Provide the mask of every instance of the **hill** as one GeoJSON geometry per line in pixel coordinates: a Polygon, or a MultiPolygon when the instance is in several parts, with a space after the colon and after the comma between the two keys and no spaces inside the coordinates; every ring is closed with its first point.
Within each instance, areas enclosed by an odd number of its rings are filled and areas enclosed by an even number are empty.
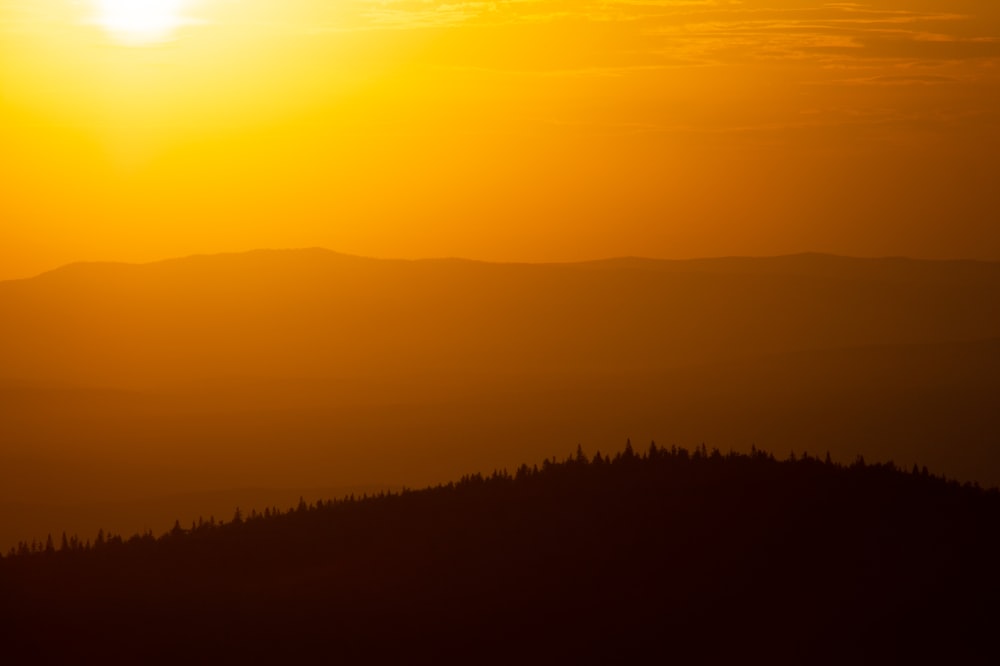
{"type": "Polygon", "coordinates": [[[785,453],[808,445],[847,463],[858,454],[927,466],[961,479],[999,484],[1000,390],[1000,263],[845,258],[820,255],[668,261],[625,259],[575,264],[494,264],[457,260],[389,261],[347,256],[323,250],[288,250],[186,258],[144,265],[76,264],[27,280],[0,283],[0,549],[45,532],[166,529],[168,515],[189,519],[214,510],[208,501],[201,510],[175,498],[225,496],[247,507],[275,492],[310,495],[315,488],[426,486],[456,477],[464,470],[510,467],[582,444],[587,450],[628,437],[746,451],[754,443],[785,453]]]}
{"type": "Polygon", "coordinates": [[[198,257],[143,265],[78,264],[29,280],[0,283],[0,366],[3,377],[36,384],[112,388],[187,386],[204,381],[270,379],[460,376],[645,371],[792,351],[883,344],[954,342],[1000,337],[1000,315],[994,303],[1000,284],[1000,264],[846,259],[822,256],[694,262],[618,261],[562,265],[490,264],[462,261],[384,261],[306,250],[198,257]]]}
{"type": "Polygon", "coordinates": [[[577,455],[561,463],[478,476],[424,490],[323,502],[211,524],[178,525],[164,536],[106,537],[85,546],[75,539],[0,559],[0,632],[3,656],[51,664],[98,654],[105,663],[346,661],[350,663],[646,663],[650,661],[784,663],[839,663],[932,662],[993,663],[1000,654],[992,633],[998,618],[1000,493],[944,480],[918,469],[906,473],[889,464],[837,465],[804,455],[781,463],[761,451],[746,455],[653,447],[639,456],[630,447],[612,458],[577,455]]]}

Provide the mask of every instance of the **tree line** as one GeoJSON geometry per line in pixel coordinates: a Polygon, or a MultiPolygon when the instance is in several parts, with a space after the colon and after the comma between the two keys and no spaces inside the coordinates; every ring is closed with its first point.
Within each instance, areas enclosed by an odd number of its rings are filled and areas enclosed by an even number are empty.
{"type": "Polygon", "coordinates": [[[580,448],[565,459],[469,476],[439,486],[325,500],[195,521],[157,536],[149,532],[124,538],[102,533],[89,542],[71,538],[20,547],[0,564],[0,653],[53,662],[113,644],[125,655],[168,663],[326,661],[357,663],[613,663],[755,661],[774,663],[894,663],[907,659],[992,663],[1000,653],[994,637],[1000,595],[1000,492],[939,477],[921,468],[856,460],[846,465],[802,452],[782,460],[755,448],[749,454],[651,445],[639,451],[629,443],[619,453],[586,455],[580,448]]]}

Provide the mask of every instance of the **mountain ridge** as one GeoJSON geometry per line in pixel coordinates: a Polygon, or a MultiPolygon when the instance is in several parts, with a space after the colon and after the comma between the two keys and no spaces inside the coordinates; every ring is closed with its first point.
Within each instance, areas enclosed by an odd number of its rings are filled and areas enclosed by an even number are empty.
{"type": "Polygon", "coordinates": [[[247,259],[270,256],[321,257],[332,259],[407,264],[425,264],[444,263],[496,266],[579,267],[626,267],[631,265],[656,269],[715,268],[724,263],[737,264],[740,269],[767,263],[778,264],[793,264],[808,261],[860,265],[891,264],[917,266],[967,266],[1000,268],[1000,261],[961,258],[933,259],[902,256],[878,256],[866,257],[809,251],[774,255],[735,255],[700,257],[681,259],[659,258],[631,255],[595,259],[560,261],[495,261],[461,257],[387,258],[347,253],[317,246],[311,247],[274,249],[258,248],[249,250],[212,253],[199,253],[143,262],[113,261],[83,261],[71,262],[28,277],[0,280],[0,284],[77,274],[92,269],[106,269],[174,267],[214,260],[247,259]]]}
{"type": "Polygon", "coordinates": [[[316,249],[203,257],[138,267],[81,267],[48,278],[0,284],[0,500],[40,503],[48,497],[85,501],[98,491],[112,498],[208,491],[222,487],[314,487],[321,484],[418,485],[458,472],[552,454],[548,447],[638,437],[743,450],[753,442],[779,450],[821,447],[842,461],[859,454],[929,465],[954,477],[994,484],[1000,477],[1000,386],[1000,300],[1000,264],[857,260],[809,255],[705,264],[619,261],[568,265],[504,265],[451,260],[369,260],[316,249]]]}
{"type": "Polygon", "coordinates": [[[0,561],[0,628],[5,654],[26,655],[45,661],[115,645],[104,661],[192,662],[245,661],[272,663],[337,655],[353,663],[468,663],[470,654],[483,663],[647,663],[659,656],[697,664],[747,660],[775,663],[877,663],[896,659],[981,661],[998,652],[992,633],[998,613],[1000,539],[992,527],[1000,516],[1000,491],[950,482],[921,469],[855,460],[847,466],[800,454],[781,461],[760,449],[744,454],[630,443],[613,455],[576,453],[565,459],[476,474],[428,488],[305,502],[286,510],[235,511],[230,519],[178,523],[158,537],[151,531],[128,538],[102,531],[93,542],[58,535],[20,547],[0,561]],[[72,639],[51,641],[53,627],[72,639]],[[83,617],[64,612],[86,606],[83,617]]]}

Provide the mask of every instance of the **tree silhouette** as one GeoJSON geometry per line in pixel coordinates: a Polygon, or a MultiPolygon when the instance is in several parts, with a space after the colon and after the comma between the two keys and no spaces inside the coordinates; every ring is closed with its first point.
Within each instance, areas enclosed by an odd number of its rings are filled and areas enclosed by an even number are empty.
{"type": "Polygon", "coordinates": [[[880,464],[844,466],[806,456],[781,462],[760,449],[746,455],[650,445],[649,452],[581,460],[582,447],[562,461],[475,474],[436,487],[298,504],[285,512],[271,508],[247,520],[238,507],[231,522],[199,521],[187,532],[179,524],[158,539],[148,531],[125,539],[99,531],[92,547],[72,537],[57,552],[52,541],[24,543],[0,561],[0,618],[4,657],[19,663],[43,646],[45,663],[66,663],[82,649],[95,652],[111,644],[131,656],[153,644],[172,655],[224,655],[226,662],[321,662],[335,652],[347,661],[467,663],[470,654],[491,655],[506,663],[643,663],[661,661],[724,663],[757,658],[772,663],[849,663],[858,655],[887,656],[887,661],[994,663],[1000,651],[993,636],[999,612],[980,603],[999,594],[1000,492],[880,464]]]}

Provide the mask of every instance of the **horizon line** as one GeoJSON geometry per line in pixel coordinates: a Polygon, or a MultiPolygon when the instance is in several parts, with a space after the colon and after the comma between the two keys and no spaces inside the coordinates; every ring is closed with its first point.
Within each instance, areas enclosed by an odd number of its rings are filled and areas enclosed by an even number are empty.
{"type": "Polygon", "coordinates": [[[450,262],[504,266],[576,266],[618,262],[689,263],[720,261],[737,261],[776,260],[802,258],[821,258],[870,262],[885,261],[899,261],[940,264],[953,263],[1000,264],[1000,259],[962,258],[931,258],[902,255],[855,255],[809,250],[786,253],[758,255],[714,255],[680,258],[658,257],[632,254],[583,259],[539,261],[513,260],[491,260],[457,256],[432,256],[412,258],[400,257],[381,257],[343,252],[320,246],[303,246],[299,247],[268,248],[262,247],[248,249],[213,252],[200,252],[144,261],[106,260],[81,260],[69,262],[35,274],[21,277],[0,278],[0,283],[32,280],[78,267],[100,266],[143,267],[205,259],[248,256],[258,254],[288,254],[314,252],[355,260],[406,263],[450,262]]]}

